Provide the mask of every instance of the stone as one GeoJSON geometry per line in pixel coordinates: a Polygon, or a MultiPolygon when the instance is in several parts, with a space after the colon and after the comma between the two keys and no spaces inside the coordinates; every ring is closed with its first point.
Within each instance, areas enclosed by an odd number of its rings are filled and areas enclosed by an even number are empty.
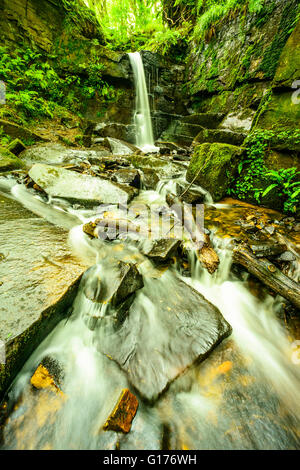
{"type": "Polygon", "coordinates": [[[135,265],[120,261],[114,265],[110,262],[106,264],[104,260],[100,265],[96,265],[90,268],[85,274],[83,278],[85,296],[89,299],[94,302],[105,304],[111,303],[114,306],[117,306],[132,294],[143,287],[143,278],[137,269],[135,265]]]}
{"type": "Polygon", "coordinates": [[[48,389],[56,393],[62,394],[62,392],[57,385],[53,377],[49,372],[47,368],[41,364],[40,364],[31,378],[30,382],[33,387],[38,390],[44,389],[48,389]]]}
{"type": "Polygon", "coordinates": [[[181,121],[186,123],[199,125],[205,128],[213,129],[217,127],[221,122],[224,117],[224,113],[196,113],[188,116],[184,116],[181,121]]]}
{"type": "Polygon", "coordinates": [[[268,242],[252,244],[254,243],[249,244],[251,249],[254,254],[255,254],[257,258],[266,257],[274,257],[279,255],[285,252],[286,250],[286,244],[276,243],[276,241],[270,241],[268,242]]]}
{"type": "Polygon", "coordinates": [[[139,171],[131,169],[122,169],[115,172],[112,177],[112,181],[116,181],[118,183],[125,184],[129,184],[129,185],[139,189],[141,184],[141,179],[139,171]]]}
{"type": "Polygon", "coordinates": [[[6,351],[6,364],[0,366],[0,397],[2,397],[9,385],[31,354],[59,321],[65,317],[74,300],[81,277],[88,266],[71,254],[67,244],[68,232],[49,223],[37,217],[15,201],[1,196],[1,200],[5,200],[5,204],[0,204],[0,239],[1,251],[5,258],[0,263],[0,279],[3,283],[0,287],[0,340],[4,342],[6,351]]]}
{"type": "Polygon", "coordinates": [[[14,139],[7,147],[7,149],[15,155],[17,156],[26,149],[26,147],[23,142],[19,139],[14,139]]]}
{"type": "Polygon", "coordinates": [[[218,129],[203,129],[197,135],[193,141],[193,145],[204,143],[212,143],[216,142],[228,144],[236,146],[242,145],[247,135],[247,134],[240,132],[234,132],[230,130],[218,129]]]}
{"type": "Polygon", "coordinates": [[[180,244],[180,240],[172,239],[173,238],[167,239],[159,239],[152,241],[147,241],[142,250],[143,253],[154,261],[160,262],[165,261],[170,258],[177,254],[177,250],[180,244]]]}
{"type": "Polygon", "coordinates": [[[8,121],[1,119],[0,120],[0,128],[2,128],[4,133],[15,139],[20,139],[24,141],[28,140],[31,142],[46,141],[48,140],[24,127],[8,121]]]}
{"type": "Polygon", "coordinates": [[[108,335],[103,335],[96,345],[97,349],[117,362],[126,373],[131,384],[137,389],[144,399],[152,402],[165,390],[170,383],[197,360],[202,362],[216,346],[231,333],[231,327],[225,320],[217,308],[210,303],[200,294],[177,277],[177,275],[168,270],[158,279],[152,279],[147,286],[142,289],[135,298],[123,323],[117,330],[108,335]]]}
{"type": "Polygon", "coordinates": [[[202,131],[203,127],[197,124],[185,122],[181,119],[176,119],[171,122],[169,127],[161,134],[161,139],[174,142],[179,145],[188,146],[192,143],[195,137],[202,131]]]}
{"type": "Polygon", "coordinates": [[[287,87],[291,87],[294,81],[299,80],[300,47],[300,24],[298,21],[294,30],[287,41],[283,49],[277,66],[276,73],[274,78],[274,82],[275,86],[287,87]]]}
{"type": "Polygon", "coordinates": [[[111,182],[102,178],[89,176],[65,169],[43,164],[35,164],[29,172],[29,175],[36,184],[40,187],[50,196],[64,198],[72,202],[79,202],[86,205],[90,205],[116,203],[129,203],[137,193],[136,189],[129,186],[111,182]]]}
{"type": "Polygon", "coordinates": [[[1,148],[0,146],[0,173],[12,170],[20,169],[24,168],[24,163],[17,157],[7,149],[5,148],[1,148]]]}
{"type": "Polygon", "coordinates": [[[83,162],[89,162],[92,164],[99,164],[102,162],[102,158],[111,154],[103,148],[101,151],[93,150],[82,150],[66,148],[64,145],[56,143],[50,143],[48,144],[36,145],[29,148],[21,154],[21,158],[29,164],[40,163],[59,165],[62,164],[77,164],[83,162]]]}
{"type": "Polygon", "coordinates": [[[155,190],[159,181],[159,176],[158,176],[156,171],[149,168],[143,168],[142,173],[142,182],[145,188],[149,190],[155,190]]]}
{"type": "Polygon", "coordinates": [[[196,185],[191,188],[187,184],[177,183],[176,186],[176,195],[181,198],[179,199],[182,201],[188,204],[202,203],[205,199],[205,193],[199,190],[198,191],[196,185]]]}
{"type": "Polygon", "coordinates": [[[136,414],[139,404],[138,400],[135,395],[132,394],[129,389],[123,389],[118,401],[114,409],[109,417],[103,427],[104,430],[107,431],[111,430],[116,432],[129,433],[131,429],[132,422],[136,414]]]}
{"type": "Polygon", "coordinates": [[[291,251],[285,251],[279,256],[278,256],[277,260],[280,261],[287,262],[291,262],[296,261],[297,258],[296,257],[291,251]]]}
{"type": "Polygon", "coordinates": [[[199,185],[209,192],[215,201],[222,199],[227,193],[231,179],[236,174],[239,158],[242,152],[241,148],[227,144],[215,143],[205,143],[195,147],[194,153],[187,171],[186,177],[187,181],[192,182],[199,185]]]}

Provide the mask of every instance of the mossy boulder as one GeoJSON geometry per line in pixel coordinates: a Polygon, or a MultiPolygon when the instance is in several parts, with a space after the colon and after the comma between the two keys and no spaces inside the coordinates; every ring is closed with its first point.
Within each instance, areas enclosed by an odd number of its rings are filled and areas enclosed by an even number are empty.
{"type": "Polygon", "coordinates": [[[258,117],[256,120],[256,127],[264,129],[288,130],[299,129],[300,119],[300,105],[292,102],[292,96],[293,90],[281,92],[273,91],[266,102],[262,103],[262,107],[258,112],[258,117]]]}
{"type": "Polygon", "coordinates": [[[289,38],[282,52],[276,72],[274,82],[276,86],[285,86],[290,87],[294,81],[299,79],[300,50],[300,22],[298,22],[295,29],[289,38]]]}
{"type": "Polygon", "coordinates": [[[0,147],[0,173],[3,172],[18,169],[20,169],[24,167],[24,163],[17,157],[11,152],[8,149],[0,147]]]}
{"type": "Polygon", "coordinates": [[[222,199],[227,193],[230,183],[236,172],[240,156],[243,148],[227,144],[219,143],[203,143],[203,144],[196,146],[186,175],[187,181],[196,183],[208,191],[209,191],[215,201],[222,199]]]}

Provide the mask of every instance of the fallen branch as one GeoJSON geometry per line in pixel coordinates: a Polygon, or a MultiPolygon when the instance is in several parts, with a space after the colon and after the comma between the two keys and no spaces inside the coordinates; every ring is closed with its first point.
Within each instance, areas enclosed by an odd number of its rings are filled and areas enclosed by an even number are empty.
{"type": "Polygon", "coordinates": [[[265,258],[258,258],[245,246],[243,245],[236,248],[233,253],[233,258],[234,262],[239,264],[246,268],[249,272],[255,276],[264,284],[272,290],[283,297],[288,300],[297,307],[300,308],[300,285],[285,275],[273,264],[265,258]]]}

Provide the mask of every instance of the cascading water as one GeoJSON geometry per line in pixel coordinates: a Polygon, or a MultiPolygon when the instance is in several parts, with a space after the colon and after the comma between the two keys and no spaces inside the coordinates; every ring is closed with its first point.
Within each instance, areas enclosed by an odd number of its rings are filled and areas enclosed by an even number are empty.
{"type": "MultiPolygon", "coordinates": [[[[291,361],[291,346],[274,313],[280,300],[267,295],[262,299],[250,292],[247,277],[238,276],[231,271],[232,262],[230,240],[211,235],[220,259],[219,269],[212,276],[202,267],[194,251],[190,251],[186,263],[191,269],[185,274],[177,258],[170,267],[153,264],[143,252],[147,241],[132,237],[107,242],[100,239],[92,239],[83,233],[82,225],[99,217],[99,209],[79,209],[58,198],[45,200],[31,193],[22,185],[2,187],[0,182],[0,188],[8,191],[27,208],[54,224],[70,230],[69,240],[75,254],[82,257],[91,268],[84,275],[71,311],[32,354],[10,388],[8,395],[9,418],[3,429],[3,448],[10,449],[246,449],[299,449],[299,366],[291,361]],[[232,335],[211,351],[204,362],[195,364],[185,371],[183,357],[187,350],[197,356],[198,318],[203,316],[202,306],[194,303],[186,313],[185,321],[178,326],[178,320],[196,293],[201,293],[210,303],[216,306],[233,329],[232,335]],[[103,425],[114,406],[122,388],[133,388],[132,377],[140,377],[134,389],[140,404],[129,435],[103,430],[103,425]],[[97,303],[93,297],[108,296],[120,264],[136,264],[145,284],[119,308],[108,302],[97,303]],[[63,372],[62,386],[63,396],[44,390],[35,391],[30,383],[33,373],[46,356],[58,362],[63,372]],[[163,374],[170,374],[174,381],[150,405],[145,398],[149,389],[159,382],[163,374]],[[122,308],[131,311],[124,320],[122,308]],[[110,355],[111,348],[118,356],[118,361],[110,355]]],[[[144,71],[140,54],[130,54],[137,87],[136,123],[138,131],[137,144],[144,149],[154,150],[153,137],[144,71]]],[[[144,205],[160,214],[169,209],[166,200],[168,193],[176,192],[176,180],[166,178],[158,184],[156,191],[141,191],[131,204],[144,205]]],[[[111,213],[119,220],[126,218],[122,208],[106,207],[100,210],[111,213]]],[[[214,328],[203,326],[207,335],[214,333],[214,328]]],[[[148,219],[139,215],[141,223],[147,225],[148,219]]],[[[222,211],[222,205],[215,206],[215,210],[222,211]]],[[[206,195],[206,203],[211,203],[210,196],[206,195]]],[[[158,217],[157,225],[163,225],[158,217]]]]}
{"type": "Polygon", "coordinates": [[[136,145],[145,152],[157,152],[158,148],[154,146],[154,141],[150,109],[148,94],[143,63],[142,58],[139,52],[128,53],[134,75],[136,94],[136,108],[134,116],[134,123],[136,127],[136,145]]]}

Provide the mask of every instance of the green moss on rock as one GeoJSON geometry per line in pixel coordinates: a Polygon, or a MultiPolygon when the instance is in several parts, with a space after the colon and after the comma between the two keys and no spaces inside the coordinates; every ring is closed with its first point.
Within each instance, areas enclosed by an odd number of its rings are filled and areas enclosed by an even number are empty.
{"type": "Polygon", "coordinates": [[[0,172],[10,171],[11,170],[20,169],[24,167],[24,163],[17,157],[7,149],[3,148],[0,147],[0,172]]]}
{"type": "Polygon", "coordinates": [[[204,143],[196,147],[187,171],[187,180],[199,185],[211,193],[212,196],[215,201],[219,200],[227,194],[229,188],[230,182],[236,173],[240,155],[243,150],[239,147],[227,144],[215,143],[204,143]]]}

